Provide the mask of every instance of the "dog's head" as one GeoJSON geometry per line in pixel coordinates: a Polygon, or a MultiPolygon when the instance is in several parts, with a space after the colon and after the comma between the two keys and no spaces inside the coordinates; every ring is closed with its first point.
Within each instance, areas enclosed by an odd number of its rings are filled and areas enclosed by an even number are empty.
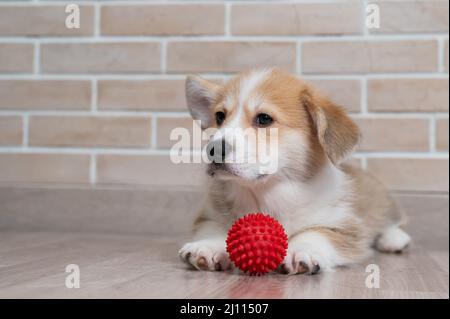
{"type": "Polygon", "coordinates": [[[188,76],[186,83],[186,94],[188,107],[193,118],[200,121],[203,130],[217,130],[217,134],[212,134],[207,151],[211,157],[212,162],[209,167],[210,174],[224,179],[235,179],[242,182],[251,183],[282,175],[295,175],[303,179],[311,178],[326,164],[338,164],[351,152],[358,141],[359,133],[357,126],[345,113],[341,108],[296,77],[275,69],[263,69],[244,73],[221,85],[197,76],[188,76]]]}

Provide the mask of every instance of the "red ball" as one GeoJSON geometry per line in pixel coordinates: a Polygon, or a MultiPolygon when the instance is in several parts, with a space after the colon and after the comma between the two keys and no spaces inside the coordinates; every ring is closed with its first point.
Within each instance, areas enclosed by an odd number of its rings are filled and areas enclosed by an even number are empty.
{"type": "Polygon", "coordinates": [[[286,255],[287,245],[287,236],[281,224],[275,219],[267,215],[260,213],[249,214],[235,221],[228,232],[228,236],[226,241],[227,247],[227,251],[233,264],[244,272],[248,272],[251,275],[262,275],[277,268],[286,255]]]}

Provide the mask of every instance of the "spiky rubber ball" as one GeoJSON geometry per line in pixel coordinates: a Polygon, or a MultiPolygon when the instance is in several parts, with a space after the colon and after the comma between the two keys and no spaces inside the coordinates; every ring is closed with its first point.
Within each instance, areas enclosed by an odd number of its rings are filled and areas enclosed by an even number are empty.
{"type": "Polygon", "coordinates": [[[227,247],[227,251],[231,260],[237,268],[251,275],[263,275],[271,271],[275,270],[284,259],[288,245],[287,240],[287,236],[281,224],[275,219],[270,216],[259,213],[253,213],[236,220],[228,232],[228,236],[226,241],[227,247]]]}

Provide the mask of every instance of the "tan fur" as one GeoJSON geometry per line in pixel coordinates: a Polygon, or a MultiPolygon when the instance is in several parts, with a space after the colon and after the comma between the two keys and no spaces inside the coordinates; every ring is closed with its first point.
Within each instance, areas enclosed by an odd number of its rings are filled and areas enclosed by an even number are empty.
{"type": "Polygon", "coordinates": [[[352,260],[361,260],[367,257],[369,247],[373,245],[376,239],[385,227],[394,224],[401,226],[406,224],[406,217],[394,200],[387,191],[385,187],[375,176],[356,167],[347,164],[343,164],[339,167],[351,178],[351,183],[353,190],[352,195],[347,199],[354,209],[355,214],[360,218],[361,223],[355,223],[350,220],[338,226],[332,228],[318,227],[312,227],[301,230],[299,233],[310,231],[316,231],[326,236],[343,256],[352,260]]]}
{"type": "Polygon", "coordinates": [[[204,211],[203,209],[194,221],[193,226],[193,232],[195,232],[198,228],[202,226],[202,224],[208,221],[209,221],[209,219],[206,215],[204,211]]]}
{"type": "Polygon", "coordinates": [[[402,211],[387,191],[384,185],[373,175],[356,167],[346,164],[342,164],[341,169],[352,178],[352,185],[354,189],[353,193],[354,195],[350,200],[356,214],[363,220],[370,237],[376,237],[379,231],[390,224],[396,224],[401,226],[406,223],[406,217],[402,211]]]}
{"type": "Polygon", "coordinates": [[[355,223],[349,220],[348,222],[333,228],[321,227],[319,226],[306,228],[295,234],[292,237],[302,233],[312,231],[317,232],[327,237],[342,256],[350,260],[359,261],[367,257],[369,248],[372,240],[364,231],[363,227],[359,223],[355,223]]]}
{"type": "Polygon", "coordinates": [[[261,85],[259,89],[263,92],[265,97],[271,102],[271,107],[269,111],[263,110],[273,116],[277,121],[276,126],[279,130],[281,138],[287,131],[292,129],[299,130],[308,137],[310,149],[307,167],[301,177],[305,179],[313,177],[321,169],[325,162],[326,155],[320,143],[318,136],[315,132],[315,125],[310,116],[307,108],[304,102],[303,95],[307,93],[310,89],[308,85],[294,76],[290,75],[276,69],[271,75],[271,77],[261,85]]]}
{"type": "Polygon", "coordinates": [[[353,150],[359,139],[360,135],[358,127],[346,114],[344,110],[310,87],[306,87],[301,94],[303,102],[310,114],[315,126],[319,140],[324,150],[333,163],[337,164],[349,153],[353,150]]]}
{"type": "MultiPolygon", "coordinates": [[[[205,208],[195,223],[195,232],[204,234],[212,230],[226,236],[226,230],[236,218],[250,212],[261,211],[283,218],[286,223],[295,219],[292,215],[305,214],[316,222],[310,222],[301,217],[288,235],[293,244],[298,244],[301,248],[293,247],[302,251],[304,242],[295,239],[303,238],[322,243],[323,253],[328,253],[335,258],[330,267],[359,262],[370,253],[370,247],[387,228],[405,224],[405,217],[379,181],[368,173],[348,165],[340,164],[353,150],[359,141],[360,135],[358,127],[344,111],[342,107],[335,104],[319,92],[298,78],[274,68],[250,91],[248,98],[258,102],[251,108],[240,99],[242,86],[253,75],[250,71],[230,80],[222,86],[218,86],[201,82],[209,90],[213,90],[214,96],[207,111],[213,120],[218,111],[226,113],[224,128],[239,115],[238,127],[256,129],[254,120],[258,113],[267,113],[275,120],[271,126],[278,129],[281,147],[287,147],[288,164],[266,182],[248,181],[244,183],[240,180],[235,181],[214,179],[208,189],[209,195],[205,208]],[[306,144],[299,148],[292,144],[292,138],[283,146],[283,141],[292,136],[306,144]],[[321,180],[319,184],[322,189],[317,188],[309,189],[310,184],[317,183],[318,177],[324,175],[329,179],[321,180]],[[312,198],[302,198],[303,202],[297,202],[304,189],[312,198]],[[323,189],[325,201],[311,204],[316,198],[320,199],[323,189]],[[318,208],[323,215],[316,221],[314,214],[318,208]],[[280,212],[270,211],[281,207],[289,210],[280,212]],[[313,237],[304,237],[308,233],[315,233],[313,237]],[[291,187],[299,193],[289,193],[291,187]],[[334,225],[329,221],[329,217],[335,221],[334,225]],[[288,189],[279,187],[289,185],[288,189]],[[276,192],[281,188],[283,192],[276,192]]],[[[408,237],[400,231],[392,235],[394,242],[392,247],[403,249],[408,237]]],[[[217,127],[215,121],[211,120],[211,127],[217,127]]],[[[314,257],[321,258],[319,256],[311,256],[310,261],[314,262],[314,257]]],[[[182,255],[187,255],[188,250],[182,251],[182,255]]],[[[306,248],[314,243],[307,242],[306,248]]],[[[293,269],[293,273],[299,273],[299,270],[293,269]]],[[[326,262],[327,258],[321,259],[326,262]]]]}

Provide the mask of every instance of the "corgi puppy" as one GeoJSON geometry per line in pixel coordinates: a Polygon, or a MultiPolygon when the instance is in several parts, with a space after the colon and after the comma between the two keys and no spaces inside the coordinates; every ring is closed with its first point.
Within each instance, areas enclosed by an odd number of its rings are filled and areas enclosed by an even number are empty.
{"type": "Polygon", "coordinates": [[[260,212],[271,215],[283,225],[288,236],[288,248],[286,257],[278,270],[286,274],[312,274],[360,262],[369,256],[373,247],[384,252],[400,252],[410,243],[410,237],[401,227],[405,222],[405,218],[381,184],[366,172],[342,163],[354,149],[360,137],[358,127],[341,108],[299,78],[276,69],[259,69],[243,73],[223,84],[218,84],[196,76],[187,76],[186,85],[187,104],[193,118],[200,121],[203,129],[213,128],[223,133],[220,138],[212,138],[210,152],[217,146],[226,144],[218,154],[224,161],[213,161],[208,165],[209,183],[206,190],[207,199],[194,224],[192,239],[180,249],[179,254],[183,261],[199,270],[219,271],[229,269],[231,265],[226,249],[227,231],[235,220],[249,213],[260,212]],[[258,162],[226,161],[238,154],[248,155],[261,145],[259,140],[249,145],[243,150],[229,142],[227,129],[258,130],[263,128],[277,130],[277,153],[269,161],[277,161],[277,169],[270,173],[264,173],[258,162]]]}

